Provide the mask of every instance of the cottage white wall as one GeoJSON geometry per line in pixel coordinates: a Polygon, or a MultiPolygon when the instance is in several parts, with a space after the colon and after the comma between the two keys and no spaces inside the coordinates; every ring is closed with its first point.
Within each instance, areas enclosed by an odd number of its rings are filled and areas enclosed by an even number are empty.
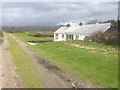
{"type": "MultiPolygon", "coordinates": [[[[73,40],[84,40],[85,36],[86,36],[88,35],[80,34],[73,34],[73,40]],[[76,39],[76,35],[79,35],[79,39],[76,39]]],[[[58,39],[56,39],[56,33],[54,33],[54,41],[66,41],[66,34],[64,34],[64,37],[63,39],[62,36],[63,34],[58,34],[58,39]]]]}
{"type": "Polygon", "coordinates": [[[79,40],[84,40],[84,39],[86,35],[79,35],[79,40]]]}
{"type": "Polygon", "coordinates": [[[76,40],[76,34],[73,35],[73,40],[76,40]]]}
{"type": "Polygon", "coordinates": [[[56,36],[54,32],[54,42],[56,40],[56,36]]]}
{"type": "Polygon", "coordinates": [[[84,40],[84,39],[86,35],[74,34],[73,35],[73,40],[77,40],[76,36],[77,35],[79,35],[79,39],[78,40],[84,40]]]}
{"type": "Polygon", "coordinates": [[[66,35],[64,34],[58,34],[58,39],[56,39],[56,34],[54,32],[54,41],[65,41],[66,39],[66,35]],[[64,35],[64,38],[62,38],[62,35],[64,35]]]}

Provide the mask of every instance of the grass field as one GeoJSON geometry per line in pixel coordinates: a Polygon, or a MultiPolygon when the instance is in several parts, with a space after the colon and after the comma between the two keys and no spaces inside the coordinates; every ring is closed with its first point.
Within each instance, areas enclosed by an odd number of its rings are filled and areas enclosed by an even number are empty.
{"type": "Polygon", "coordinates": [[[10,44],[11,43],[9,48],[12,54],[14,61],[15,64],[17,69],[16,70],[18,74],[19,74],[23,81],[26,86],[27,87],[38,88],[42,87],[42,85],[38,77],[37,76],[37,75],[34,68],[32,64],[32,62],[30,58],[22,49],[13,38],[13,37],[7,34],[10,44]]]}
{"type": "MultiPolygon", "coordinates": [[[[96,43],[79,41],[67,41],[65,42],[51,42],[42,44],[38,44],[34,46],[29,46],[41,54],[46,57],[53,62],[57,64],[63,68],[65,68],[70,71],[71,71],[76,74],[81,78],[84,80],[89,80],[96,85],[100,85],[102,87],[117,88],[118,86],[118,55],[117,53],[113,51],[113,52],[110,50],[117,49],[111,46],[108,46],[96,43]],[[85,48],[81,48],[70,46],[71,42],[73,44],[77,44],[84,45],[90,47],[106,49],[108,51],[100,51],[98,50],[94,52],[91,50],[85,48]]],[[[30,36],[26,36],[29,34],[27,33],[17,33],[13,35],[15,35],[25,42],[25,43],[30,40],[45,40],[49,38],[37,37],[37,38],[30,36]]],[[[53,39],[51,38],[50,38],[48,39],[53,39]]]]}
{"type": "Polygon", "coordinates": [[[20,35],[21,36],[22,35],[26,37],[22,37],[24,42],[28,43],[27,42],[29,41],[36,40],[54,40],[50,37],[44,37],[40,38],[38,37],[28,36],[29,34],[34,33],[36,32],[27,32],[23,33],[17,33],[18,37],[20,35]],[[31,37],[32,37],[32,38],[31,39],[31,37]]]}

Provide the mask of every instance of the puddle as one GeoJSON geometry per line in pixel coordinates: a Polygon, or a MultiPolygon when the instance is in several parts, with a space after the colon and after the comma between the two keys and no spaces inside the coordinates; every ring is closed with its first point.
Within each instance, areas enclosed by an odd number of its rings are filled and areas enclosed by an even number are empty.
{"type": "Polygon", "coordinates": [[[28,42],[28,44],[33,45],[39,44],[37,43],[31,42],[28,42]]]}

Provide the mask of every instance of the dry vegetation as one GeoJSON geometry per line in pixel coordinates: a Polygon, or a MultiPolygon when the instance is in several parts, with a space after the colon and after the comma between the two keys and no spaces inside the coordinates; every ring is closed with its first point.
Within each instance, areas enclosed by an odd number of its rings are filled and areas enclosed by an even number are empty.
{"type": "Polygon", "coordinates": [[[101,43],[109,45],[118,45],[118,42],[120,33],[117,31],[112,31],[107,33],[97,32],[93,33],[92,35],[85,38],[86,41],[89,41],[101,43]]]}
{"type": "Polygon", "coordinates": [[[54,36],[54,32],[50,31],[46,31],[48,32],[39,32],[34,34],[30,34],[29,36],[40,37],[53,37],[54,36]]]}

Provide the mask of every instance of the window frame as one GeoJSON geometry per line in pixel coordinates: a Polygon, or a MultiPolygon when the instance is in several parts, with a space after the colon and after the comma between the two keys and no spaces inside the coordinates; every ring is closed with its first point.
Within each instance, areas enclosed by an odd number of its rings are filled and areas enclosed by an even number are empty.
{"type": "Polygon", "coordinates": [[[58,35],[59,36],[60,35],[56,34],[55,35],[55,39],[59,39],[58,35]]]}
{"type": "Polygon", "coordinates": [[[79,35],[76,35],[76,40],[79,40],[79,35]]]}
{"type": "Polygon", "coordinates": [[[64,34],[62,34],[62,39],[64,39],[64,34]]]}

